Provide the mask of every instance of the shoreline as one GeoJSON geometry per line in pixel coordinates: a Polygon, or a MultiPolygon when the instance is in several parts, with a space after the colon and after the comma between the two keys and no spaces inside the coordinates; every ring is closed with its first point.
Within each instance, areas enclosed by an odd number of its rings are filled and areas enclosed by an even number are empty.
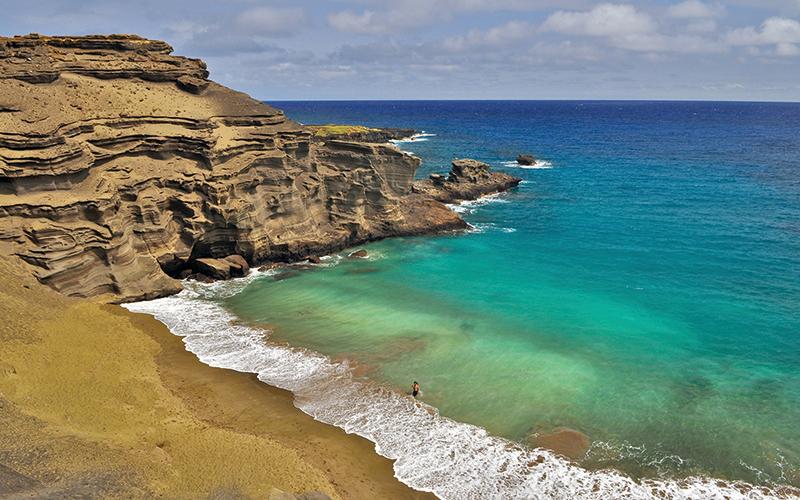
{"type": "Polygon", "coordinates": [[[319,491],[333,498],[431,498],[404,485],[394,478],[390,461],[376,454],[370,442],[314,420],[293,406],[290,394],[257,381],[252,375],[205,366],[163,324],[150,316],[132,313],[119,306],[65,297],[36,282],[16,261],[0,257],[0,268],[7,280],[1,292],[0,311],[6,319],[0,333],[0,496],[162,497],[177,498],[217,496],[227,498],[268,497],[277,490],[294,494],[319,491]]]}
{"type": "Polygon", "coordinates": [[[315,420],[295,407],[291,392],[262,383],[256,375],[207,365],[186,349],[181,339],[169,331],[165,325],[150,315],[131,312],[123,309],[124,314],[131,316],[132,322],[152,326],[144,329],[163,348],[157,358],[158,369],[164,384],[190,408],[192,412],[204,421],[219,427],[270,438],[298,452],[303,460],[328,473],[331,481],[342,498],[434,498],[430,495],[410,489],[393,477],[392,461],[375,453],[373,443],[361,437],[349,434],[340,429],[315,420]],[[205,398],[197,398],[194,390],[200,386],[206,394],[205,398]]]}
{"type": "Polygon", "coordinates": [[[530,448],[489,433],[483,428],[444,417],[433,407],[421,404],[376,383],[354,381],[349,374],[348,364],[335,362],[321,354],[265,341],[265,330],[240,324],[220,306],[208,300],[221,291],[214,290],[207,294],[200,283],[196,290],[188,290],[187,294],[134,305],[137,311],[151,314],[166,324],[175,335],[183,338],[187,349],[196,354],[203,363],[256,374],[262,384],[290,389],[294,395],[296,407],[321,422],[364,437],[375,444],[375,453],[394,460],[395,476],[419,491],[431,491],[443,498],[462,498],[502,496],[512,498],[540,495],[550,498],[609,498],[625,491],[633,498],[711,497],[742,498],[781,498],[796,495],[797,491],[789,486],[766,487],[706,476],[669,479],[634,479],[614,469],[591,470],[582,467],[542,448],[530,448]],[[420,438],[412,444],[401,437],[412,427],[420,438]]]}

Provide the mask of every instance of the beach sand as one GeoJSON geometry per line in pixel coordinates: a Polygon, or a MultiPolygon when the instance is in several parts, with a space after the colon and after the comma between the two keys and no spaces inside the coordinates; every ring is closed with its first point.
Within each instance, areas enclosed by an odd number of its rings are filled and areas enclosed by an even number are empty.
{"type": "Polygon", "coordinates": [[[39,496],[78,496],[199,498],[269,497],[274,488],[289,492],[321,491],[333,498],[422,498],[428,496],[411,490],[393,478],[392,462],[376,454],[371,442],[313,420],[293,407],[291,395],[258,382],[252,375],[204,366],[160,323],[148,316],[133,314],[120,307],[95,301],[66,298],[37,283],[12,260],[0,257],[0,273],[5,281],[0,289],[0,467],[0,495],[39,496]]]}

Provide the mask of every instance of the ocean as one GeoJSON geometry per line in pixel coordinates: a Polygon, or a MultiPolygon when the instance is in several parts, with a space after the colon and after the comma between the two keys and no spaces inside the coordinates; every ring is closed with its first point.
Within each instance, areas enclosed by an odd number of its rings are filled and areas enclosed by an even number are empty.
{"type": "Polygon", "coordinates": [[[782,485],[800,486],[800,103],[474,101],[332,102],[274,102],[290,117],[306,124],[344,123],[413,128],[426,134],[397,145],[423,159],[419,177],[448,170],[452,158],[475,158],[525,180],[512,192],[453,207],[473,226],[465,233],[387,240],[367,245],[368,259],[348,259],[344,251],[309,269],[255,273],[245,279],[209,285],[191,284],[178,296],[127,306],[159,317],[207,364],[257,373],[262,381],[294,391],[298,407],[316,418],[373,440],[379,453],[394,459],[397,477],[411,486],[449,498],[649,498],[662,494],[678,497],[739,498],[777,495],[782,485]],[[592,445],[573,463],[531,445],[532,438],[566,427],[587,435],[592,445]],[[513,163],[519,153],[531,153],[541,160],[531,169],[513,163]],[[414,379],[423,387],[419,403],[405,395],[414,379]]]}

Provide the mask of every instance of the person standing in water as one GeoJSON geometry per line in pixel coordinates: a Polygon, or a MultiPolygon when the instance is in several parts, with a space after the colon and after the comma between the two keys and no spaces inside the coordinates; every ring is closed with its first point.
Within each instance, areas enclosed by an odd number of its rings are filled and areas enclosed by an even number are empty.
{"type": "Polygon", "coordinates": [[[420,385],[416,382],[418,381],[414,381],[412,387],[412,393],[413,397],[417,397],[420,391],[420,385]]]}

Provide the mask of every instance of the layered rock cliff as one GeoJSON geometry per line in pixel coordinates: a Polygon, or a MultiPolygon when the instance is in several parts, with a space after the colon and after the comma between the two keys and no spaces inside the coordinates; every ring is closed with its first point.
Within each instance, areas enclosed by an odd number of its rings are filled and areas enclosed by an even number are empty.
{"type": "Polygon", "coordinates": [[[312,141],[310,131],[285,117],[281,111],[210,81],[203,61],[172,55],[169,44],[127,35],[79,37],[29,36],[0,39],[0,251],[20,257],[39,280],[68,295],[93,296],[109,294],[111,300],[135,300],[172,293],[181,287],[174,278],[200,258],[241,255],[250,263],[293,260],[388,236],[414,234],[465,227],[463,220],[428,195],[411,192],[419,160],[388,145],[336,140],[312,141]]]}

